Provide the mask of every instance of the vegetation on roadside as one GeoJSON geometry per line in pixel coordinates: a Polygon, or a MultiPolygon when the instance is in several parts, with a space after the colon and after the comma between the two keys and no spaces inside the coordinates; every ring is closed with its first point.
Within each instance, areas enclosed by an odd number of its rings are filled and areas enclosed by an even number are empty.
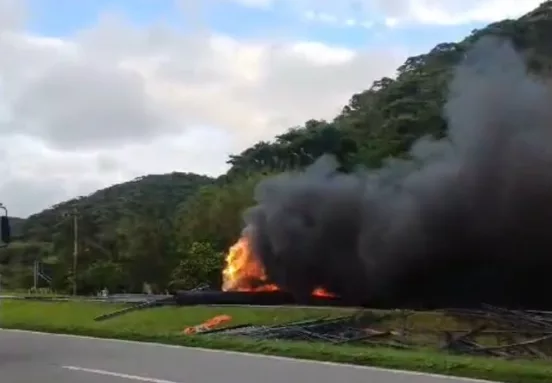
{"type": "MultiPolygon", "coordinates": [[[[182,335],[184,327],[196,325],[216,315],[224,314],[232,316],[233,320],[228,325],[246,324],[269,325],[326,317],[336,317],[351,313],[351,309],[201,307],[185,307],[181,308],[167,307],[135,312],[101,322],[94,322],[93,318],[124,306],[96,303],[60,303],[4,301],[1,319],[1,327],[29,330],[141,341],[147,341],[195,347],[212,348],[354,364],[460,376],[514,383],[539,383],[549,382],[552,375],[552,365],[543,362],[511,361],[491,358],[456,356],[430,350],[406,351],[375,347],[364,347],[356,345],[340,345],[318,342],[305,342],[273,340],[254,340],[243,337],[235,337],[212,335],[182,335]]],[[[434,314],[420,314],[412,325],[421,327],[450,326],[455,324],[434,314]]]]}

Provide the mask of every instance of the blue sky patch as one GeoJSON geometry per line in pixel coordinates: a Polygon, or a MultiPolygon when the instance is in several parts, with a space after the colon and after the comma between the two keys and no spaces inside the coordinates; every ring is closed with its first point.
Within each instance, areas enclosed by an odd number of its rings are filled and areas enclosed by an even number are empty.
{"type": "Polygon", "coordinates": [[[30,7],[28,27],[33,33],[59,37],[71,35],[79,30],[94,25],[102,14],[110,13],[122,16],[136,25],[145,26],[157,23],[164,23],[176,28],[184,27],[190,24],[190,16],[199,25],[237,38],[252,39],[297,40],[317,41],[352,48],[363,48],[393,46],[405,46],[414,52],[424,52],[441,42],[459,41],[473,29],[483,26],[478,24],[454,26],[438,26],[388,27],[381,21],[375,20],[371,26],[357,24],[347,26],[344,19],[334,23],[313,20],[309,21],[305,14],[298,14],[284,4],[268,9],[245,7],[228,1],[222,2],[210,2],[199,9],[194,9],[191,14],[180,6],[173,0],[28,0],[30,7]]]}

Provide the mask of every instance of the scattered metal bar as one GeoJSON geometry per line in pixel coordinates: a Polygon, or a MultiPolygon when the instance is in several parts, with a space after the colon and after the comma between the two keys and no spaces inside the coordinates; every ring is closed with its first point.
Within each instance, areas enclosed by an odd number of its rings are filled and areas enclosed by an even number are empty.
{"type": "Polygon", "coordinates": [[[172,296],[167,298],[163,298],[141,303],[112,312],[98,316],[98,317],[94,318],[94,321],[103,321],[117,317],[121,316],[128,313],[150,308],[161,306],[166,304],[173,300],[172,296]]]}

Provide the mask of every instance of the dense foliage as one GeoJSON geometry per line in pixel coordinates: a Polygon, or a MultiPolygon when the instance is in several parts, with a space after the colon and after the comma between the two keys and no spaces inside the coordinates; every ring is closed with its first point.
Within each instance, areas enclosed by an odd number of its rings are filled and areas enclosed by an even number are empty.
{"type": "Polygon", "coordinates": [[[90,293],[106,287],[112,291],[141,291],[146,282],[157,291],[176,287],[190,288],[203,283],[218,284],[225,251],[240,235],[242,211],[251,204],[254,185],[267,174],[304,167],[323,153],[332,153],[338,157],[345,171],[359,164],[377,168],[386,158],[407,156],[409,146],[418,138],[425,135],[440,137],[446,134],[447,127],[441,113],[452,69],[462,58],[465,51],[474,41],[487,34],[506,36],[518,47],[530,53],[531,68],[541,73],[547,72],[552,52],[546,35],[552,28],[552,1],[547,1],[535,10],[517,20],[505,20],[476,31],[459,43],[441,43],[428,53],[409,58],[398,69],[395,78],[383,78],[373,83],[369,89],[354,95],[332,121],[311,120],[278,136],[271,142],[260,142],[228,160],[231,169],[216,180],[200,175],[177,173],[148,176],[101,190],[91,195],[64,202],[16,224],[19,241],[0,254],[0,260],[4,261],[3,282],[12,288],[27,288],[33,284],[31,264],[40,259],[43,273],[51,278],[51,282],[41,281],[41,285],[48,285],[57,291],[70,290],[73,276],[74,228],[72,214],[78,214],[78,252],[77,278],[79,293],[90,293]]]}

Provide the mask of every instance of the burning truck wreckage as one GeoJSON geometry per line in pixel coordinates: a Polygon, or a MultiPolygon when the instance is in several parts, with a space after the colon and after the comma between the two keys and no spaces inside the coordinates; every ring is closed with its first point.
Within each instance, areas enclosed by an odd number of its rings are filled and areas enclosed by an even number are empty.
{"type": "MultiPolygon", "coordinates": [[[[409,159],[388,160],[379,170],[358,170],[348,173],[340,172],[338,163],[333,157],[324,155],[304,171],[283,173],[260,181],[255,191],[256,205],[245,212],[243,236],[228,252],[221,290],[177,291],[170,299],[172,305],[306,305],[359,307],[359,311],[347,317],[268,327],[230,326],[231,317],[223,315],[185,332],[190,333],[241,335],[260,339],[275,338],[327,341],[335,343],[354,342],[403,348],[416,347],[406,328],[396,321],[396,328],[382,328],[377,324],[389,316],[404,318],[416,312],[434,310],[470,326],[440,333],[440,347],[448,350],[495,356],[552,358],[552,87],[545,81],[529,74],[524,57],[507,42],[496,38],[483,38],[463,55],[464,59],[453,71],[443,112],[448,126],[448,135],[442,139],[421,138],[412,145],[409,159]],[[481,343],[479,338],[492,336],[499,340],[490,345],[481,343]]],[[[167,300],[142,306],[165,304],[167,300]]]]}

